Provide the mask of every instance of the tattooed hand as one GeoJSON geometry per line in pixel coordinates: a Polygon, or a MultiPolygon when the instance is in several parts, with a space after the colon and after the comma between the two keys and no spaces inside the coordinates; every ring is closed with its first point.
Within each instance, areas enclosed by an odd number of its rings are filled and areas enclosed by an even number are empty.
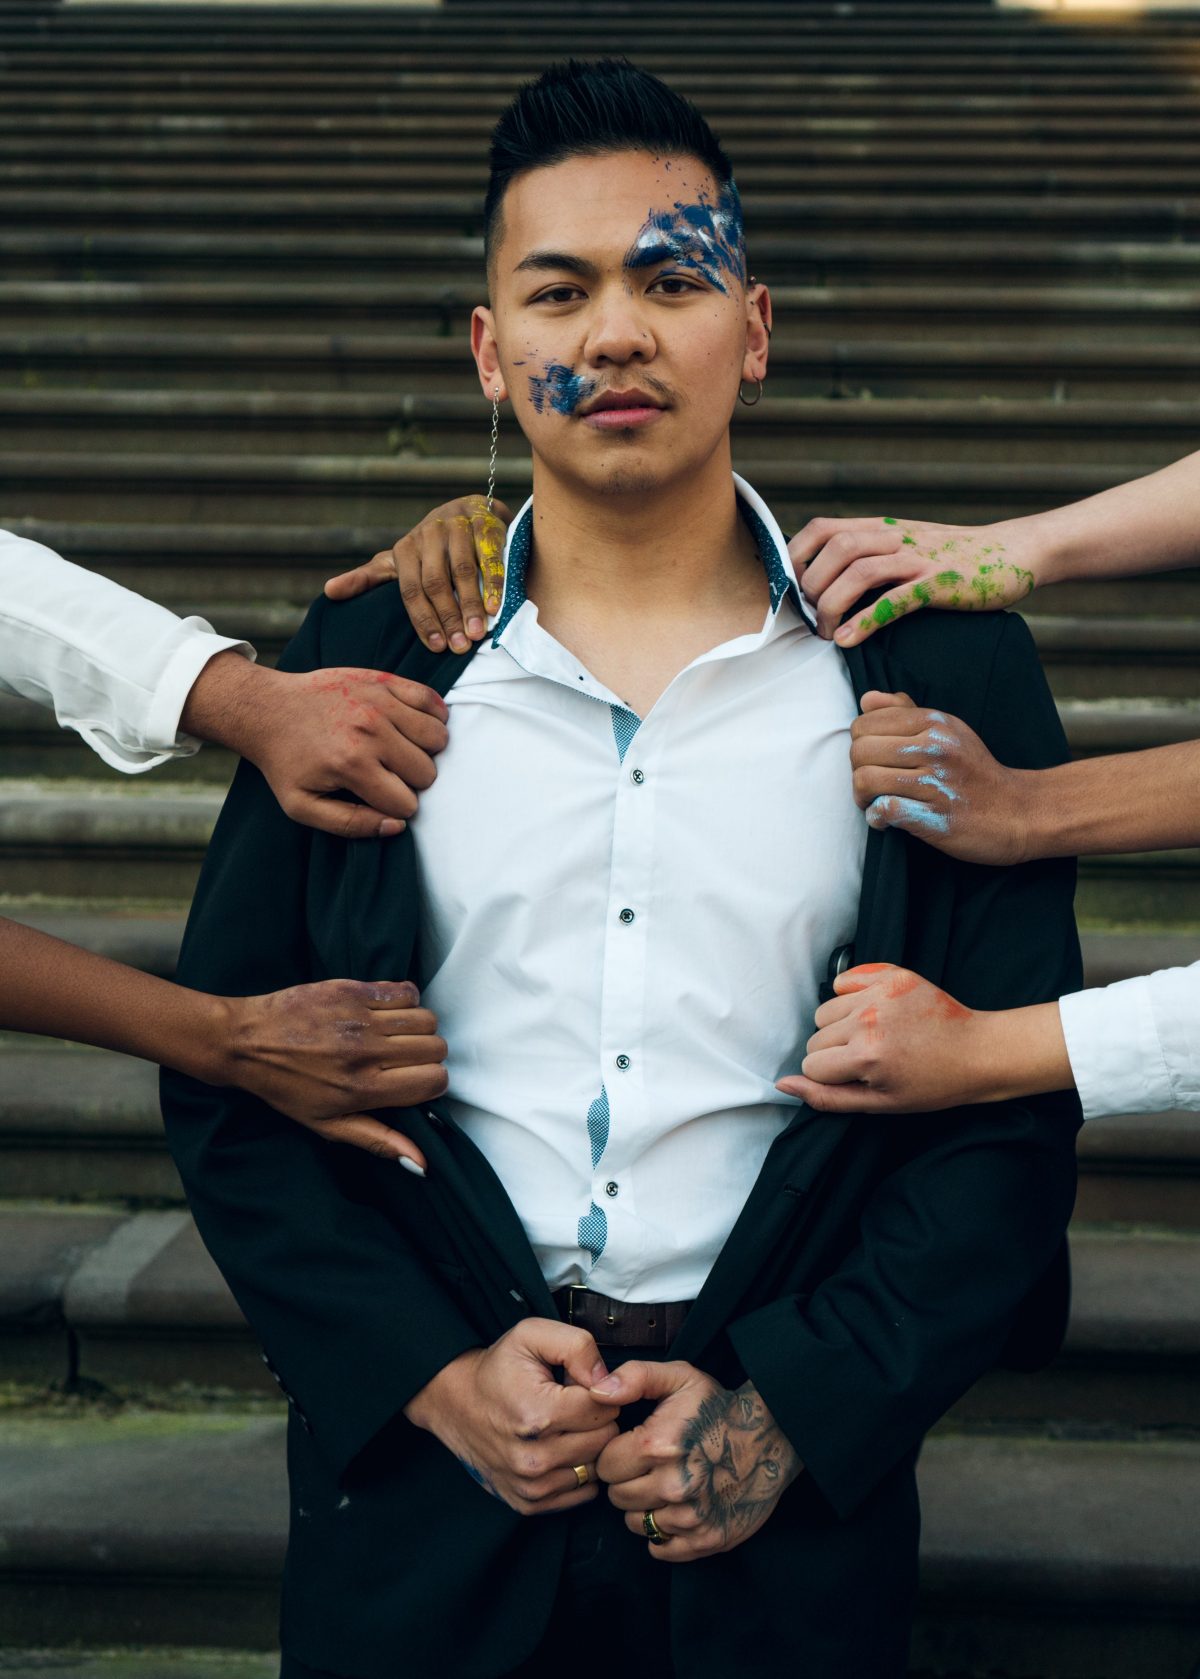
{"type": "Polygon", "coordinates": [[[643,1537],[643,1512],[653,1511],[656,1526],[670,1542],[649,1546],[654,1557],[666,1562],[687,1562],[733,1549],[761,1528],[803,1466],[750,1382],[733,1392],[686,1362],[653,1363],[630,1361],[592,1390],[596,1397],[625,1404],[644,1399],[658,1400],[654,1413],[638,1427],[617,1436],[603,1451],[596,1466],[600,1479],[608,1484],[611,1503],[625,1512],[628,1531],[643,1537]]]}

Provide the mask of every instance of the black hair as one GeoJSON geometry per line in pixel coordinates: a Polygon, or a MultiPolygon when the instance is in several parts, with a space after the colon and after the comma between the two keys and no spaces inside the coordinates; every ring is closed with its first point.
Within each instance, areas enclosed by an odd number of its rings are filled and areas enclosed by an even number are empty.
{"type": "Polygon", "coordinates": [[[635,67],[622,57],[590,62],[568,61],[550,66],[535,80],[523,85],[494,128],[490,148],[490,176],[484,208],[485,249],[489,262],[497,240],[503,197],[513,178],[529,169],[549,166],[569,158],[630,149],[695,157],[714,175],[719,191],[732,183],[732,165],[716,136],[695,105],[653,75],[635,67]]]}

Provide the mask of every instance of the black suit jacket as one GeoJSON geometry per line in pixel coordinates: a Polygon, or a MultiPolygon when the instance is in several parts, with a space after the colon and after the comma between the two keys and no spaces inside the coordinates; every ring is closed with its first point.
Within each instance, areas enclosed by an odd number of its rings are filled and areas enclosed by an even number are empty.
{"type": "MultiPolygon", "coordinates": [[[[839,1119],[801,1108],[776,1143],[672,1352],[732,1384],[752,1378],[807,1467],[759,1535],[730,1554],[672,1570],[672,1615],[680,1673],[758,1672],[729,1602],[771,1603],[773,1629],[756,1648],[786,1650],[815,1676],[892,1672],[870,1625],[903,1623],[914,1591],[917,1514],[911,1469],[924,1432],[1001,1355],[1033,1364],[1058,1348],[1066,1316],[1065,1228],[1073,1205],[1076,1099],[1063,1094],[903,1120],[839,1119]]],[[[394,1114],[430,1159],[426,1182],[355,1150],[332,1147],[251,1097],[164,1072],[161,1088],[168,1136],[198,1224],[289,1398],[292,1516],[282,1615],[284,1647],[307,1665],[355,1676],[504,1674],[536,1644],[551,1608],[563,1550],[562,1518],[520,1518],[478,1488],[439,1443],[400,1416],[405,1402],[458,1353],[493,1340],[526,1314],[557,1315],[517,1215],[483,1155],[436,1106],[394,1114]]],[[[181,953],[179,981],[206,991],[248,995],[327,976],[398,979],[412,974],[419,916],[411,838],[346,843],[290,823],[254,767],[241,764],[208,852],[181,953]]],[[[1046,1001],[1080,984],[1071,862],[1048,861],[1000,871],[956,863],[894,831],[869,837],[854,959],[905,963],[982,1009],[1046,1001]]],[[[897,689],[965,718],[1004,763],[1041,768],[1065,757],[1066,743],[1024,623],[1014,615],[952,616],[925,612],[846,655],[855,689],[897,689]]],[[[380,592],[338,607],[318,600],[281,663],[292,670],[344,664],[389,669],[447,692],[464,662],[420,647],[395,596],[380,592]]]]}

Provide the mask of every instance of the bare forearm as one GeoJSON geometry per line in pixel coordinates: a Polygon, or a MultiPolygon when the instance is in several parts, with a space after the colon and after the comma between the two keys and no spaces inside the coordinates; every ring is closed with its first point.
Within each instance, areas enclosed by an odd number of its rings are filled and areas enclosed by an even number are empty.
{"type": "Polygon", "coordinates": [[[1027,859],[1057,856],[1166,849],[1200,845],[1200,740],[1118,755],[1076,761],[1045,770],[1024,772],[1027,832],[1024,854],[1027,859]]]}
{"type": "Polygon", "coordinates": [[[1009,522],[1010,528],[1026,527],[1041,557],[1037,570],[1038,584],[1084,578],[1121,576],[1200,565],[1200,452],[1196,452],[1161,470],[1064,507],[1009,522]]]}
{"type": "Polygon", "coordinates": [[[1013,1100],[1031,1095],[1068,1089],[1075,1085],[1057,1003],[1050,1003],[974,1015],[972,1022],[973,1047],[967,1063],[971,1068],[969,1088],[959,1097],[964,1103],[1013,1100]]]}
{"type": "Polygon", "coordinates": [[[205,741],[225,746],[245,756],[251,756],[250,748],[265,720],[262,715],[269,695],[281,684],[279,674],[268,667],[252,663],[236,652],[223,651],[207,662],[190,691],[181,716],[181,725],[188,734],[205,741]]]}
{"type": "Polygon", "coordinates": [[[226,1000],[192,991],[76,947],[33,929],[0,917],[0,1028],[60,1037],[138,1056],[214,1083],[225,1082],[225,1046],[232,1034],[226,1000]]]}

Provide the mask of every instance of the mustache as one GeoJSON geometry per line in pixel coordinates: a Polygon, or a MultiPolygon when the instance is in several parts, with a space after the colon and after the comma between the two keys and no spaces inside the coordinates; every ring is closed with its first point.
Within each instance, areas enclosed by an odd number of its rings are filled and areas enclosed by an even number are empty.
{"type": "Polygon", "coordinates": [[[594,402],[608,394],[619,394],[627,390],[635,389],[643,390],[668,404],[672,399],[672,391],[663,381],[640,371],[633,379],[621,384],[613,384],[597,381],[589,395],[594,402]]]}

